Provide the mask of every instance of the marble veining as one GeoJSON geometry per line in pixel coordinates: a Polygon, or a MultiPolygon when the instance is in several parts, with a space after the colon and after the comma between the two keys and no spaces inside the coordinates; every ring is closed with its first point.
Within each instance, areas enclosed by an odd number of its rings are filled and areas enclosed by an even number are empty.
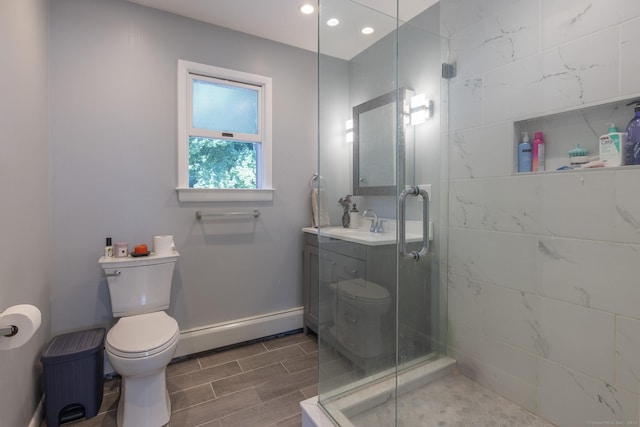
{"type": "Polygon", "coordinates": [[[633,216],[630,212],[624,209],[618,205],[616,205],[616,210],[621,218],[634,229],[637,231],[640,231],[640,221],[633,216]]]}
{"type": "Polygon", "coordinates": [[[471,164],[467,160],[470,155],[469,151],[466,148],[464,139],[459,133],[455,133],[453,140],[453,146],[457,151],[458,156],[467,172],[467,176],[470,178],[474,178],[473,172],[471,164]]]}
{"type": "Polygon", "coordinates": [[[537,314],[527,300],[527,296],[524,292],[520,291],[522,298],[522,306],[528,311],[528,315],[525,321],[529,326],[532,333],[531,338],[535,348],[543,357],[548,358],[549,356],[549,345],[543,335],[543,330],[537,319],[537,314]]]}
{"type": "Polygon", "coordinates": [[[575,261],[570,259],[563,255],[558,251],[551,248],[542,241],[538,241],[538,248],[541,253],[551,259],[557,261],[566,261],[573,264],[577,264],[575,261]]]}

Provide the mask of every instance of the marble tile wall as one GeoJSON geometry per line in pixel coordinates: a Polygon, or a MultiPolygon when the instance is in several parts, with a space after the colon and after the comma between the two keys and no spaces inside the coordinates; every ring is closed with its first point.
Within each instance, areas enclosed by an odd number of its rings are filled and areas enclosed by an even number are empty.
{"type": "MultiPolygon", "coordinates": [[[[640,280],[636,269],[640,264],[640,168],[632,167],[592,171],[514,175],[516,123],[529,120],[557,140],[572,134],[589,141],[605,131],[603,123],[614,118],[623,129],[622,117],[632,118],[633,112],[614,104],[640,96],[640,1],[632,0],[441,0],[442,26],[449,41],[450,59],[457,63],[458,75],[450,81],[449,152],[448,330],[450,355],[458,360],[460,371],[560,427],[605,423],[629,426],[638,422],[640,383],[640,280]],[[572,110],[578,111],[572,116],[561,115],[572,110]]],[[[566,147],[548,148],[558,163],[566,147]]]]}

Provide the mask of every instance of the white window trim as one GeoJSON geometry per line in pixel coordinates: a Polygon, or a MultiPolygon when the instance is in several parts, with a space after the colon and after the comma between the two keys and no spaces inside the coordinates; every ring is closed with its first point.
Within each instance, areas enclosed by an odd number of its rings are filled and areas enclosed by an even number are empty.
{"type": "Polygon", "coordinates": [[[183,60],[178,60],[178,128],[177,143],[178,147],[177,188],[179,202],[239,201],[272,201],[275,190],[272,185],[272,78],[183,60]],[[188,183],[189,169],[188,136],[190,125],[188,121],[188,112],[190,73],[222,79],[225,79],[258,85],[263,87],[264,105],[259,109],[262,115],[263,133],[263,139],[261,143],[261,163],[258,168],[260,175],[257,182],[261,183],[261,188],[255,189],[208,189],[190,188],[188,183]]]}

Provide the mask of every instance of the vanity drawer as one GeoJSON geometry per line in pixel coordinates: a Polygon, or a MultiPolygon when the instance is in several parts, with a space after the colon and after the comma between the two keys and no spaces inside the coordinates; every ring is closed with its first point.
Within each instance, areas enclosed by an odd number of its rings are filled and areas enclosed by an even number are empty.
{"type": "Polygon", "coordinates": [[[305,232],[304,235],[304,243],[307,245],[316,246],[317,248],[318,244],[318,236],[315,234],[305,232]]]}
{"type": "Polygon", "coordinates": [[[366,260],[366,247],[363,245],[322,236],[318,239],[322,249],[341,255],[362,260],[366,260]]]}
{"type": "Polygon", "coordinates": [[[322,262],[328,263],[325,267],[330,267],[325,271],[330,272],[330,277],[325,277],[331,282],[337,282],[365,276],[366,263],[362,260],[338,254],[331,251],[323,250],[321,253],[322,262]]]}

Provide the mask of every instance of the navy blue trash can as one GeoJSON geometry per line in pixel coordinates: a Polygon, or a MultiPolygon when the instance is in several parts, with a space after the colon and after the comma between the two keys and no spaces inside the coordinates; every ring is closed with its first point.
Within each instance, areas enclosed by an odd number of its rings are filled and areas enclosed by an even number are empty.
{"type": "Polygon", "coordinates": [[[102,402],[103,392],[104,348],[105,328],[95,329],[64,334],[54,337],[41,354],[41,361],[43,365],[44,381],[46,418],[48,427],[57,427],[62,423],[84,418],[91,418],[97,415],[102,402]]]}

